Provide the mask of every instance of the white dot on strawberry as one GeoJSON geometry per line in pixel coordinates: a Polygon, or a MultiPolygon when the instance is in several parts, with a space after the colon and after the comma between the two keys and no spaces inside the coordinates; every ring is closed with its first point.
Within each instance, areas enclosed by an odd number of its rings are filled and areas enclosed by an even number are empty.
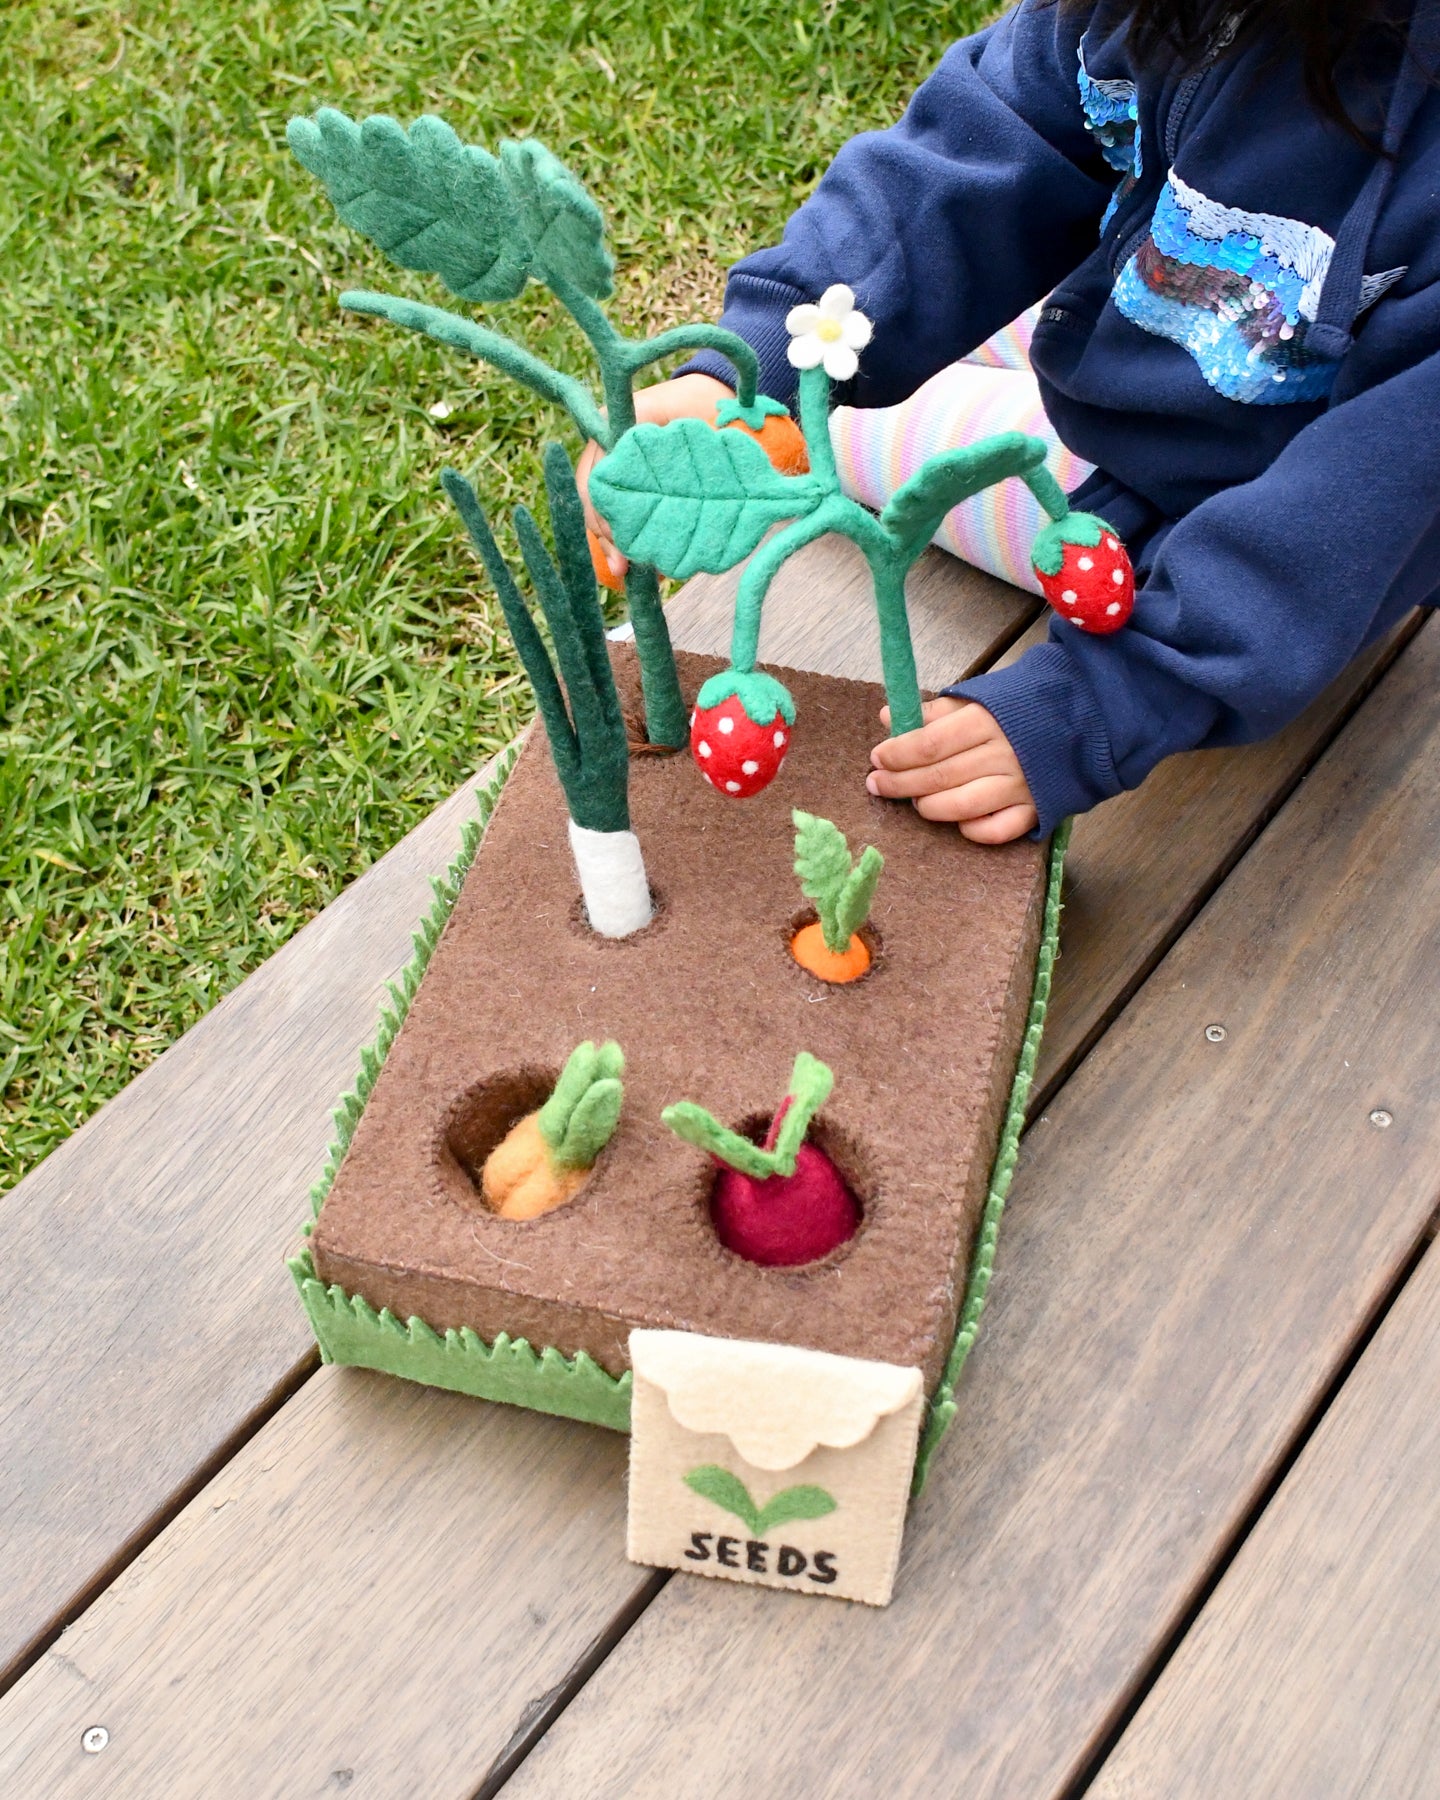
{"type": "Polygon", "coordinates": [[[1105,545],[1106,549],[1112,552],[1116,551],[1119,547],[1118,542],[1115,538],[1107,536],[1105,539],[1105,545]]]}
{"type": "Polygon", "coordinates": [[[1094,566],[1094,562],[1092,558],[1086,556],[1080,558],[1077,566],[1082,571],[1089,572],[1094,566]]]}
{"type": "Polygon", "coordinates": [[[726,791],[734,794],[741,792],[741,783],[732,780],[725,783],[726,791]]]}
{"type": "Polygon", "coordinates": [[[745,760],[741,765],[742,773],[748,776],[753,776],[759,772],[759,762],[752,760],[745,760]]]}
{"type": "Polygon", "coordinates": [[[1117,585],[1123,585],[1125,580],[1125,574],[1122,569],[1117,568],[1112,571],[1111,576],[1112,582],[1117,585]]]}
{"type": "Polygon", "coordinates": [[[783,748],[786,741],[785,732],[776,730],[773,741],[776,748],[783,748]]]}
{"type": "Polygon", "coordinates": [[[702,739],[698,743],[696,747],[699,755],[708,758],[712,755],[711,747],[708,742],[702,739]]]}
{"type": "Polygon", "coordinates": [[[729,734],[733,732],[735,728],[735,724],[734,719],[728,716],[722,716],[718,722],[718,727],[721,732],[725,734],[729,734]]]}
{"type": "Polygon", "coordinates": [[[1069,605],[1074,605],[1078,598],[1077,593],[1073,590],[1064,590],[1061,596],[1063,602],[1069,605]]]}
{"type": "Polygon", "coordinates": [[[1121,604],[1118,600],[1110,603],[1106,609],[1107,615],[1112,616],[1118,614],[1121,610],[1121,604]]]}

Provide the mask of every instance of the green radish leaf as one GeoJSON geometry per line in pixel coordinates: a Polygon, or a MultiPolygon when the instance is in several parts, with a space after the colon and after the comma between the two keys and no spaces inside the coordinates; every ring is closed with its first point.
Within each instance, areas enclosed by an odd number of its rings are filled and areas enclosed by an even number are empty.
{"type": "Polygon", "coordinates": [[[290,147],[302,164],[322,181],[343,222],[363,234],[401,267],[438,274],[452,292],[474,302],[510,299],[521,293],[529,274],[533,251],[498,159],[479,148],[464,144],[440,118],[422,115],[407,131],[393,118],[374,114],[358,124],[337,109],[321,108],[312,119],[292,118],[286,130],[290,147]]]}
{"type": "Polygon", "coordinates": [[[728,1166],[755,1179],[767,1179],[778,1171],[775,1156],[749,1140],[721,1125],[709,1112],[692,1102],[680,1101],[664,1109],[661,1115],[662,1123],[684,1141],[703,1150],[728,1166]]]}
{"type": "Polygon", "coordinates": [[[788,1092],[791,1103],[784,1114],[772,1153],[778,1173],[788,1177],[795,1172],[799,1150],[814,1117],[832,1091],[834,1079],[832,1070],[812,1055],[802,1051],[795,1057],[788,1092]]]}
{"type": "Polygon", "coordinates": [[[855,868],[844,882],[835,906],[836,935],[840,943],[829,947],[841,952],[849,946],[851,939],[868,918],[877,884],[884,867],[884,857],[874,846],[867,846],[855,868]]]}
{"type": "Polygon", "coordinates": [[[757,441],[743,432],[716,429],[697,419],[680,419],[663,426],[644,424],[632,428],[593,471],[590,492],[596,506],[610,526],[615,543],[631,559],[681,579],[702,572],[723,573],[750,554],[774,525],[808,514],[824,499],[823,489],[812,476],[780,476],[757,441]]]}
{"type": "Polygon", "coordinates": [[[796,829],[794,868],[803,892],[816,905],[827,947],[839,955],[848,946],[849,932],[840,939],[836,915],[837,906],[851,872],[851,859],[845,836],[831,821],[795,809],[791,816],[796,829]]]}
{"type": "Polygon", "coordinates": [[[837,1510],[838,1504],[832,1495],[821,1487],[813,1485],[797,1485],[781,1491],[760,1509],[755,1521],[755,1536],[760,1536],[778,1526],[796,1521],[822,1518],[837,1510]]]}
{"type": "Polygon", "coordinates": [[[1044,463],[1046,451],[1043,442],[1016,431],[997,435],[967,447],[944,452],[932,457],[893,494],[880,515],[881,523],[908,543],[927,543],[952,508],[1000,480],[1044,463]]]}
{"type": "Polygon", "coordinates": [[[731,1472],[718,1465],[703,1465],[687,1473],[683,1479],[693,1491],[741,1520],[751,1537],[759,1537],[761,1517],[745,1484],[731,1472]]]}
{"type": "Polygon", "coordinates": [[[614,261],[605,244],[605,227],[600,208],[585,188],[560,159],[534,139],[502,141],[499,150],[501,165],[538,267],[569,282],[594,299],[603,299],[613,292],[614,261]]]}

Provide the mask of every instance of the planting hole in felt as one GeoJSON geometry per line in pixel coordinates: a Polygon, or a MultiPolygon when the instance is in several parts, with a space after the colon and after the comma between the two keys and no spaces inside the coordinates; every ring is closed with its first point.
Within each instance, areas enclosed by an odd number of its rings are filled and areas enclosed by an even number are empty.
{"type": "Polygon", "coordinates": [[[444,1121],[436,1144],[436,1160],[446,1190],[466,1204],[485,1207],[480,1182],[486,1159],[519,1121],[544,1105],[553,1092],[561,1070],[530,1067],[493,1077],[465,1091],[454,1103],[444,1121]]]}

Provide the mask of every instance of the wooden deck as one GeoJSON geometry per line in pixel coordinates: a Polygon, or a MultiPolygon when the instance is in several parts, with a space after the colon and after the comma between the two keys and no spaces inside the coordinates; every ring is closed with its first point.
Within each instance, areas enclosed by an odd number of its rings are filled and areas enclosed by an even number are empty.
{"type": "MultiPolygon", "coordinates": [[[[329,1135],[329,1117],[471,802],[463,789],[0,1203],[5,1379],[0,1385],[0,1794],[170,1800],[291,1797],[775,1800],[906,1795],[1099,1800],[1420,1800],[1440,1792],[1440,1253],[1431,1248],[1440,1184],[1440,627],[1411,624],[1270,745],[1182,758],[1075,828],[1055,1004],[989,1310],[951,1431],[911,1521],[895,1603],[883,1613],[649,1573],[623,1560],[624,1440],[596,1430],[319,1364],[284,1265],[329,1135]]],[[[878,671],[862,584],[847,546],[821,543],[790,565],[772,600],[764,655],[870,678],[878,671]]],[[[934,684],[1012,653],[1036,625],[1030,601],[933,553],[913,582],[921,678],[934,684]]],[[[679,642],[724,650],[731,582],[699,580],[672,604],[679,642]]]]}

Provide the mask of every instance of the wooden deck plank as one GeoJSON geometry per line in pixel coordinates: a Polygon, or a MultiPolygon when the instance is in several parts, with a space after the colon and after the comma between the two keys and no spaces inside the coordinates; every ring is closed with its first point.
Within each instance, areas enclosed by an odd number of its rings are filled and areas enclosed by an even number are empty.
{"type": "Polygon", "coordinates": [[[1440,1767],[1440,1535],[1434,1527],[1440,1500],[1440,1251],[1432,1247],[1403,1291],[1318,1430],[1089,1792],[1087,1800],[1197,1800],[1214,1795],[1264,1796],[1266,1800],[1432,1800],[1440,1767]]]}
{"type": "Polygon", "coordinates": [[[345,1791],[384,1799],[471,1800],[478,1776],[523,1726],[525,1701],[562,1681],[576,1647],[590,1645],[637,1590],[639,1572],[614,1554],[624,1535],[624,1441],[620,1436],[349,1370],[325,1368],[300,1391],[10,1694],[0,1720],[0,1792],[13,1796],[121,1795],[166,1800],[295,1800],[345,1791]],[[110,1734],[102,1755],[85,1754],[80,1739],[95,1724],[110,1734]],[[544,1568],[530,1564],[543,1542],[544,1568]]]}
{"type": "Polygon", "coordinates": [[[1440,949],[1440,631],[1423,632],[1031,1132],[1018,1176],[987,1321],[954,1424],[911,1525],[894,1604],[883,1613],[673,1579],[509,1782],[505,1797],[823,1795],[950,1792],[1035,1799],[1064,1792],[1201,1584],[1422,1234],[1440,1185],[1440,1018],[1429,1002],[1440,949]],[[1368,1122],[1382,1104],[1396,1117],[1388,1131],[1368,1122]]]}
{"type": "Polygon", "coordinates": [[[47,1159],[0,1203],[0,1339],[6,1346],[7,1379],[0,1386],[0,1507],[8,1553],[0,1561],[0,1679],[94,1587],[232,1437],[314,1356],[313,1340],[283,1266],[332,1131],[330,1114],[374,1028],[385,985],[409,959],[411,932],[429,900],[431,874],[449,864],[473,807],[473,782],[460,790],[47,1159]]]}

